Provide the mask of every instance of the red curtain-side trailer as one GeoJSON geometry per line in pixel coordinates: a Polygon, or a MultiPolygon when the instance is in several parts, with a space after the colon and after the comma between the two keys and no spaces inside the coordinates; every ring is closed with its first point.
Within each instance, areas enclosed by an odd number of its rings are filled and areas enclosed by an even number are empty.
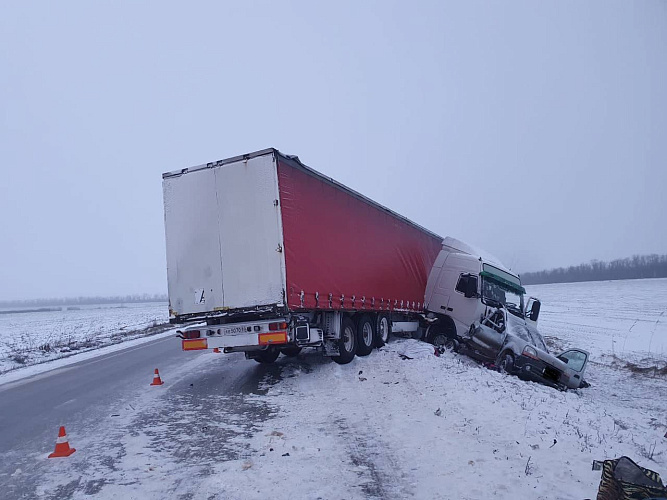
{"type": "Polygon", "coordinates": [[[269,149],[163,175],[168,284],[171,322],[206,321],[206,328],[191,327],[182,332],[184,349],[223,348],[226,352],[241,351],[260,362],[272,362],[280,352],[293,353],[304,347],[320,347],[340,363],[349,362],[356,354],[368,354],[374,345],[380,345],[392,327],[418,329],[429,273],[442,247],[442,238],[300,162],[298,158],[269,149]]]}
{"type": "Polygon", "coordinates": [[[441,247],[442,238],[349,189],[300,164],[297,160],[276,153],[285,255],[287,305],[293,310],[317,308],[352,310],[384,310],[389,309],[418,311],[422,308],[428,275],[441,247]]]}

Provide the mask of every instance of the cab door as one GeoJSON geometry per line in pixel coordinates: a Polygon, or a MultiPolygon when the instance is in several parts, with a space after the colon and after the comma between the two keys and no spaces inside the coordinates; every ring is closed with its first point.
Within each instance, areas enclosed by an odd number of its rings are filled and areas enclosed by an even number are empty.
{"type": "Polygon", "coordinates": [[[472,256],[460,254],[450,254],[443,267],[441,277],[438,284],[438,289],[449,296],[448,303],[437,312],[446,314],[453,319],[459,336],[463,336],[467,333],[474,321],[478,319],[483,309],[479,295],[479,261],[472,256]],[[475,282],[475,292],[471,294],[466,294],[466,283],[475,282]]]}

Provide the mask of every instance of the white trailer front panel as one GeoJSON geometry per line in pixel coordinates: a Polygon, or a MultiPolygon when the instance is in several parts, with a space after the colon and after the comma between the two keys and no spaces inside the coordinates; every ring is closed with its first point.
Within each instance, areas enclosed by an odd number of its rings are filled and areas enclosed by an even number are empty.
{"type": "Polygon", "coordinates": [[[169,297],[172,316],[283,303],[285,277],[282,229],[278,190],[277,170],[273,152],[261,156],[220,165],[204,167],[167,176],[163,179],[169,297]]]}

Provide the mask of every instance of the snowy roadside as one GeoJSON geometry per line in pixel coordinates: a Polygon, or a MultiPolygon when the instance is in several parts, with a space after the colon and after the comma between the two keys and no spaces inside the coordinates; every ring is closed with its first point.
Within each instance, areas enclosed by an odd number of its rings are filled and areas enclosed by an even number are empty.
{"type": "MultiPolygon", "coordinates": [[[[277,417],[250,441],[253,452],[243,459],[222,465],[203,483],[201,492],[220,491],[229,498],[259,498],[275,484],[288,485],[294,481],[292,470],[306,471],[299,480],[299,494],[314,498],[486,498],[539,498],[578,499],[596,496],[600,475],[591,471],[591,461],[627,455],[647,467],[667,475],[667,324],[664,307],[667,302],[667,280],[635,280],[629,281],[532,286],[528,291],[544,301],[540,328],[554,351],[576,346],[591,351],[591,361],[586,376],[591,388],[562,392],[487,370],[464,356],[448,353],[440,357],[431,356],[429,346],[412,340],[396,340],[381,350],[343,367],[306,355],[282,367],[283,383],[269,386],[267,395],[257,399],[278,408],[277,417]],[[398,354],[406,350],[426,353],[411,360],[401,360],[398,354]]],[[[276,497],[289,498],[289,486],[276,497]]]]}
{"type": "Polygon", "coordinates": [[[283,383],[269,387],[267,395],[256,398],[280,410],[251,440],[252,453],[243,459],[224,463],[201,485],[204,491],[220,490],[224,498],[263,498],[273,484],[290,485],[295,470],[301,471],[297,489],[278,491],[276,498],[288,498],[296,494],[311,498],[484,498],[492,495],[499,498],[578,499],[595,496],[600,475],[591,471],[591,461],[625,455],[662,472],[667,469],[667,441],[662,437],[667,429],[667,399],[655,397],[665,390],[665,379],[648,377],[602,366],[590,371],[590,389],[563,392],[491,371],[460,355],[446,353],[438,358],[423,349],[427,344],[401,338],[366,358],[357,358],[347,367],[321,362],[314,354],[283,364],[283,383]],[[401,360],[399,353],[407,351],[426,353],[411,360],[401,360]]]}
{"type": "Polygon", "coordinates": [[[17,370],[24,372],[26,367],[47,363],[56,360],[145,337],[153,338],[164,331],[174,329],[169,324],[165,305],[161,303],[149,303],[145,304],[92,306],[44,312],[0,315],[0,375],[17,370]]]}
{"type": "Polygon", "coordinates": [[[665,380],[596,364],[588,375],[592,388],[564,392],[491,371],[465,357],[448,352],[436,358],[430,345],[410,339],[394,339],[385,347],[342,367],[312,351],[265,367],[242,359],[239,355],[222,356],[209,353],[184,358],[159,391],[144,384],[125,400],[113,402],[118,414],[79,425],[73,440],[79,450],[72,460],[55,463],[40,457],[39,497],[56,498],[60,492],[69,491],[63,498],[84,498],[93,491],[97,498],[131,498],[156,499],[177,497],[234,499],[295,498],[397,499],[408,498],[461,499],[495,498],[572,499],[594,498],[601,473],[591,471],[592,460],[628,455],[644,466],[663,473],[667,469],[666,398],[655,397],[665,389],[665,380]],[[247,375],[265,377],[260,386],[244,390],[247,375]]]}
{"type": "Polygon", "coordinates": [[[0,386],[12,382],[37,375],[76,363],[141,345],[159,339],[176,335],[176,329],[171,325],[164,325],[165,327],[148,335],[140,335],[129,339],[98,347],[64,354],[59,357],[54,357],[31,365],[21,366],[2,373],[0,373],[0,386]]]}

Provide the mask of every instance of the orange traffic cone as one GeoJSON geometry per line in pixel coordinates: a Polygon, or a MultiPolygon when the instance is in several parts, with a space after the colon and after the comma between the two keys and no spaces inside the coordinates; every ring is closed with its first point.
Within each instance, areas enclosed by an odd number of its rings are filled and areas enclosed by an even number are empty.
{"type": "Polygon", "coordinates": [[[213,349],[213,353],[219,353],[222,351],[218,350],[220,349],[216,347],[216,348],[213,349]]]}
{"type": "Polygon", "coordinates": [[[153,382],[149,385],[154,386],[163,385],[163,381],[161,379],[157,367],[155,370],[153,382]]]}
{"type": "Polygon", "coordinates": [[[64,457],[68,457],[76,451],[74,448],[70,448],[68,442],[64,425],[60,426],[59,433],[56,443],[55,447],[55,451],[48,456],[48,458],[64,457]]]}

